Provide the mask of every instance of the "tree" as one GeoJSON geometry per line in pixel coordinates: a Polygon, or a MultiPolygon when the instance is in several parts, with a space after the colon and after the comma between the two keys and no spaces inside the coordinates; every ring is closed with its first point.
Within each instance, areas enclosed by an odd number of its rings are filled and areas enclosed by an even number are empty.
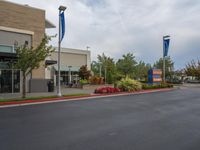
{"type": "Polygon", "coordinates": [[[116,69],[115,63],[113,58],[107,56],[103,53],[102,55],[98,55],[97,57],[98,61],[93,61],[92,64],[92,70],[94,74],[94,75],[99,76],[100,76],[100,72],[101,72],[101,76],[104,77],[105,77],[106,74],[106,77],[108,83],[113,83],[115,79],[116,69]],[[101,67],[101,71],[100,69],[101,67]]]}
{"type": "Polygon", "coordinates": [[[174,75],[173,79],[176,83],[177,81],[180,82],[181,81],[182,82],[184,78],[184,76],[186,76],[185,70],[183,69],[178,69],[180,70],[176,70],[174,71],[174,75]]]}
{"type": "Polygon", "coordinates": [[[84,65],[80,67],[79,72],[79,76],[81,79],[88,80],[91,75],[91,72],[88,70],[87,65],[84,65]]]}
{"type": "Polygon", "coordinates": [[[50,55],[50,53],[54,51],[54,50],[52,47],[52,46],[47,45],[51,39],[51,37],[46,35],[44,35],[44,37],[41,42],[36,48],[30,47],[29,47],[25,45],[19,47],[18,46],[16,50],[17,60],[15,64],[14,63],[14,68],[19,69],[22,71],[22,97],[25,98],[26,96],[26,79],[27,75],[31,73],[33,69],[35,69],[39,68],[40,64],[44,61],[46,57],[50,55]]]}
{"type": "Polygon", "coordinates": [[[192,76],[197,78],[200,79],[200,60],[196,61],[196,63],[193,59],[191,62],[187,64],[185,68],[185,72],[188,76],[192,76]]]}
{"type": "Polygon", "coordinates": [[[149,64],[145,64],[145,62],[144,61],[140,61],[135,67],[134,72],[134,78],[138,80],[146,80],[148,76],[148,70],[151,69],[151,65],[149,64]]]}
{"type": "MultiPolygon", "coordinates": [[[[168,57],[165,58],[165,74],[167,79],[171,79],[173,75],[174,67],[174,63],[171,59],[169,55],[168,57]]],[[[155,68],[163,70],[163,58],[160,58],[154,65],[155,68]]]]}
{"type": "Polygon", "coordinates": [[[128,53],[128,54],[123,55],[123,58],[118,60],[116,64],[117,70],[121,73],[126,77],[131,76],[129,75],[133,74],[134,69],[137,63],[135,59],[135,57],[132,53],[128,53]]]}
{"type": "Polygon", "coordinates": [[[100,64],[96,61],[92,61],[91,65],[91,69],[94,75],[96,76],[100,76],[99,73],[100,71],[99,70],[100,64]]]}

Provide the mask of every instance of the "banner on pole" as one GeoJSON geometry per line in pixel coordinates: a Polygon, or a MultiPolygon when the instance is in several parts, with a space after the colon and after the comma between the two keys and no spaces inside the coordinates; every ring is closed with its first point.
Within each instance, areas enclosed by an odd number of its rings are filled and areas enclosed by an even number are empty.
{"type": "Polygon", "coordinates": [[[163,44],[164,44],[164,48],[163,51],[164,49],[163,55],[165,58],[168,54],[169,47],[170,41],[170,39],[164,39],[163,44]]]}
{"type": "Polygon", "coordinates": [[[64,11],[60,13],[60,30],[61,28],[60,33],[61,37],[60,35],[60,41],[62,41],[64,37],[65,33],[65,18],[64,11]]]}

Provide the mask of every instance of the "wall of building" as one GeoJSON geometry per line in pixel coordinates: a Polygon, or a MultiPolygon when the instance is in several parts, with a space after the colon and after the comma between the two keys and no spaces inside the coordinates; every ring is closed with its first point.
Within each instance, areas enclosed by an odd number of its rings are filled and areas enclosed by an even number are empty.
{"type": "MultiPolygon", "coordinates": [[[[1,0],[0,3],[0,29],[6,27],[12,29],[12,32],[15,33],[19,33],[19,31],[28,31],[31,33],[33,33],[32,38],[32,46],[35,47],[40,43],[44,35],[45,31],[45,11],[40,9],[35,8],[28,6],[21,5],[10,2],[5,1],[1,0]]],[[[43,65],[40,65],[42,66],[38,69],[33,71],[32,76],[32,78],[45,78],[45,70],[43,65]]]]}
{"type": "MultiPolygon", "coordinates": [[[[87,63],[87,56],[85,55],[79,54],[65,53],[61,53],[61,65],[74,66],[79,66],[86,65],[87,63]]],[[[57,60],[58,55],[57,53],[53,53],[52,55],[52,59],[55,60],[57,60]]]]}
{"type": "MultiPolygon", "coordinates": [[[[91,69],[91,56],[90,51],[74,49],[66,48],[62,48],[61,51],[61,65],[70,66],[81,67],[83,65],[87,65],[89,70],[91,69]]],[[[57,60],[58,56],[58,52],[56,51],[52,53],[50,57],[51,57],[52,60],[57,60]]]]}
{"type": "MultiPolygon", "coordinates": [[[[86,65],[87,65],[89,70],[91,69],[91,60],[90,51],[75,49],[65,48],[61,48],[61,64],[60,68],[61,72],[61,84],[68,84],[73,81],[76,80],[76,81],[78,80],[78,76],[77,75],[79,70],[81,66],[86,65]],[[71,66],[70,68],[68,67],[71,66]]],[[[53,64],[55,65],[51,65],[46,68],[46,79],[54,79],[55,86],[57,79],[56,81],[57,75],[56,77],[56,72],[58,68],[57,65],[59,64],[53,64]]],[[[51,54],[52,55],[48,57],[47,60],[52,60],[57,61],[58,59],[58,53],[56,48],[56,51],[51,54]]]]}
{"type": "Polygon", "coordinates": [[[45,11],[43,10],[37,9],[32,7],[20,5],[5,1],[0,1],[0,22],[0,26],[9,27],[19,29],[32,31],[34,32],[33,41],[33,46],[37,46],[40,42],[45,32],[45,11]]]}
{"type": "Polygon", "coordinates": [[[28,42],[28,46],[31,46],[32,44],[32,35],[25,34],[12,32],[8,31],[4,31],[0,30],[0,45],[16,46],[15,45],[17,46],[26,44],[25,43],[26,40],[28,42]]]}

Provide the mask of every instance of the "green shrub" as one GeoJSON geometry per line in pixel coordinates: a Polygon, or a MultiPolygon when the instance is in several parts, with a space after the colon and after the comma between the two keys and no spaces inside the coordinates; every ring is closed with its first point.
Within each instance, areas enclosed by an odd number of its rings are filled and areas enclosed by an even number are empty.
{"type": "Polygon", "coordinates": [[[173,85],[172,84],[162,83],[160,84],[153,84],[155,85],[151,84],[144,84],[142,85],[142,89],[153,89],[166,88],[173,88],[173,85]]]}
{"type": "Polygon", "coordinates": [[[124,79],[120,80],[122,81],[117,82],[117,87],[121,89],[123,91],[128,91],[128,92],[141,90],[142,88],[142,84],[139,82],[135,80],[129,79],[131,78],[128,78],[124,79]]]}
{"type": "Polygon", "coordinates": [[[113,84],[114,80],[113,75],[111,72],[108,72],[107,77],[107,83],[109,84],[113,84]]]}
{"type": "Polygon", "coordinates": [[[88,80],[84,79],[81,79],[79,82],[81,85],[88,84],[88,80]]]}

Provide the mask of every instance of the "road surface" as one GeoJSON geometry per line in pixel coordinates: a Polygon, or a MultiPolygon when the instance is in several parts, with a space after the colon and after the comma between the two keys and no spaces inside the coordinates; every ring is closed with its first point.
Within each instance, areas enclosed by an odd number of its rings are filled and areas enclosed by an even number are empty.
{"type": "Polygon", "coordinates": [[[185,87],[181,89],[168,92],[163,92],[139,95],[114,97],[77,101],[27,106],[0,109],[0,150],[200,150],[200,89],[196,88],[189,88],[185,87]]]}

